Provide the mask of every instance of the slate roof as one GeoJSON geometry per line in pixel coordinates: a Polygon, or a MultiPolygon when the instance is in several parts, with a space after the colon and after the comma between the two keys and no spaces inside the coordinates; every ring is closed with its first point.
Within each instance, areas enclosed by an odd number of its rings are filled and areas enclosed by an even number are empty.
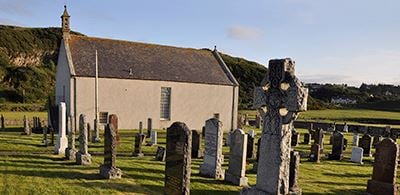
{"type": "Polygon", "coordinates": [[[230,77],[230,72],[226,70],[226,66],[213,51],[167,46],[152,44],[97,38],[75,35],[71,35],[68,43],[76,76],[95,77],[95,52],[97,49],[98,55],[99,77],[104,78],[136,79],[147,80],[174,81],[181,82],[200,83],[226,85],[237,85],[236,79],[230,77]]]}

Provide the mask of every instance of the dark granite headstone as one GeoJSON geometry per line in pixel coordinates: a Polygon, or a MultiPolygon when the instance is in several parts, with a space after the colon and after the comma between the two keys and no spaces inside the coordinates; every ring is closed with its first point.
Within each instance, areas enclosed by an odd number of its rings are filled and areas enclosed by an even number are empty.
{"type": "Polygon", "coordinates": [[[290,195],[301,195],[301,190],[298,183],[299,168],[300,160],[300,156],[299,152],[291,150],[290,160],[290,164],[289,181],[289,187],[290,195]]]}
{"type": "Polygon", "coordinates": [[[201,158],[203,155],[203,153],[201,145],[202,137],[200,132],[196,130],[192,130],[192,158],[201,158]]]}
{"type": "Polygon", "coordinates": [[[320,161],[320,150],[321,152],[319,145],[320,144],[313,144],[311,147],[310,161],[313,162],[319,163],[320,161]]]}
{"type": "Polygon", "coordinates": [[[344,138],[343,134],[337,131],[332,134],[333,139],[332,148],[332,152],[329,156],[329,159],[332,160],[341,160],[343,157],[344,138]]]}
{"type": "Polygon", "coordinates": [[[371,135],[365,134],[360,138],[359,143],[359,147],[363,148],[364,154],[364,156],[371,156],[372,139],[371,135]]]}
{"type": "Polygon", "coordinates": [[[396,195],[400,193],[400,186],[396,184],[396,180],[399,152],[398,145],[391,139],[385,139],[376,145],[376,149],[375,158],[373,169],[372,179],[368,181],[367,192],[371,194],[381,195],[396,195]]]}
{"type": "Polygon", "coordinates": [[[108,123],[105,127],[104,138],[104,162],[105,163],[100,166],[100,173],[101,177],[108,179],[116,179],[121,178],[122,174],[122,171],[118,168],[116,167],[116,163],[117,147],[116,134],[112,124],[108,123]]]}
{"type": "Polygon", "coordinates": [[[247,159],[252,159],[256,158],[256,154],[255,141],[255,136],[250,136],[252,135],[248,134],[247,139],[247,155],[246,153],[247,159]]]}
{"type": "Polygon", "coordinates": [[[322,129],[318,129],[315,131],[314,138],[314,144],[318,144],[320,149],[320,153],[323,153],[323,147],[324,131],[322,129]]]}
{"type": "Polygon", "coordinates": [[[310,144],[310,140],[311,136],[310,133],[305,133],[304,135],[304,139],[303,144],[309,145],[310,144]]]}
{"type": "Polygon", "coordinates": [[[258,162],[260,153],[260,143],[261,137],[260,137],[257,142],[257,149],[256,160],[254,161],[253,168],[253,172],[257,173],[258,166],[258,162]]]}
{"type": "Polygon", "coordinates": [[[180,122],[174,122],[167,130],[166,158],[165,169],[165,183],[164,194],[171,195],[190,194],[190,186],[191,164],[191,144],[192,133],[184,123],[180,122]]]}
{"type": "Polygon", "coordinates": [[[160,161],[165,161],[166,151],[165,153],[165,148],[160,146],[158,146],[156,153],[155,160],[160,161]]]}
{"type": "Polygon", "coordinates": [[[153,119],[149,118],[147,120],[147,137],[150,137],[151,136],[152,124],[152,120],[153,119]]]}
{"type": "Polygon", "coordinates": [[[143,137],[142,135],[144,134],[136,134],[135,136],[134,145],[134,149],[133,156],[139,157],[143,157],[145,155],[142,152],[142,145],[143,141],[143,137]]]}
{"type": "Polygon", "coordinates": [[[298,144],[299,137],[299,133],[298,133],[294,130],[292,130],[291,143],[291,147],[296,147],[298,144]]]}
{"type": "Polygon", "coordinates": [[[348,141],[345,137],[344,140],[343,151],[345,151],[347,147],[348,141]]]}
{"type": "Polygon", "coordinates": [[[373,137],[373,144],[372,144],[375,149],[376,147],[376,145],[382,140],[382,136],[377,135],[373,137]]]}

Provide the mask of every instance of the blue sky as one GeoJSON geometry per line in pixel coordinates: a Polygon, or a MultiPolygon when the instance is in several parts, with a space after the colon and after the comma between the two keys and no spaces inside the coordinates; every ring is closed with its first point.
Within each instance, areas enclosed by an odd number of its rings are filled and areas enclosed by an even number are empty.
{"type": "Polygon", "coordinates": [[[345,83],[358,86],[363,82],[370,83],[386,83],[400,85],[400,11],[400,0],[392,0],[262,0],[241,1],[237,0],[204,0],[198,1],[176,0],[149,0],[143,1],[121,0],[12,0],[0,0],[0,23],[32,27],[60,26],[60,17],[65,3],[71,16],[71,26],[73,30],[92,36],[196,48],[212,48],[217,45],[218,50],[232,55],[246,58],[267,65],[269,59],[275,58],[290,57],[296,61],[296,71],[301,80],[306,82],[337,83],[345,83]]]}

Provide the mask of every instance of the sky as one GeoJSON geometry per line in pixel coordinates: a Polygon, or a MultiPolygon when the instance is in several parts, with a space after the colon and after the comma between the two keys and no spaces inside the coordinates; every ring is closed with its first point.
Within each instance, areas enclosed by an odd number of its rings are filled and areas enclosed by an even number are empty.
{"type": "Polygon", "coordinates": [[[67,5],[71,20],[72,30],[91,36],[193,48],[213,48],[215,44],[221,52],[255,61],[267,66],[269,59],[289,57],[296,61],[296,72],[301,81],[308,82],[347,84],[357,86],[362,83],[375,84],[382,83],[400,85],[400,0],[246,0],[204,0],[198,1],[176,0],[148,0],[144,1],[118,0],[0,0],[0,24],[16,25],[30,27],[59,27],[61,22],[60,17],[63,11],[63,5],[67,5]]]}

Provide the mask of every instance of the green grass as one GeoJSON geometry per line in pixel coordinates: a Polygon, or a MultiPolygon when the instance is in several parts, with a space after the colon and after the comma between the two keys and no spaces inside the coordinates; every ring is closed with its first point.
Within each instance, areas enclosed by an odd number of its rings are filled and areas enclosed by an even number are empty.
{"type": "Polygon", "coordinates": [[[12,120],[18,119],[19,120],[23,120],[25,114],[28,119],[32,120],[32,117],[40,117],[41,120],[47,120],[47,112],[0,112],[1,115],[2,113],[4,117],[7,121],[7,119],[12,120]]]}
{"type": "MultiPolygon", "coordinates": [[[[162,194],[164,182],[164,162],[152,160],[158,146],[143,146],[145,157],[141,158],[132,157],[133,145],[133,135],[138,131],[128,130],[121,130],[121,143],[118,149],[117,165],[123,172],[123,178],[118,180],[107,180],[99,179],[98,169],[104,158],[100,155],[103,151],[103,143],[89,144],[89,152],[93,154],[93,164],[89,166],[79,166],[70,161],[65,161],[62,156],[52,155],[54,146],[44,147],[41,143],[42,135],[23,136],[19,134],[23,130],[15,128],[0,132],[0,194],[75,194],[79,193],[90,194],[162,194]]],[[[346,158],[342,161],[336,161],[324,160],[319,164],[308,162],[306,158],[301,158],[299,182],[304,194],[362,194],[366,188],[367,180],[371,178],[373,158],[366,158],[364,166],[349,162],[351,147],[351,134],[347,133],[346,137],[349,141],[349,146],[345,153],[346,158]]],[[[191,194],[237,194],[241,188],[225,182],[201,177],[197,175],[202,159],[192,159],[191,194]]],[[[250,171],[253,164],[250,160],[247,166],[248,171],[246,175],[249,179],[249,184],[254,185],[256,181],[256,175],[250,171]]],[[[159,145],[165,146],[165,131],[159,130],[159,145]]],[[[295,149],[303,153],[309,153],[310,145],[300,145],[295,149]]],[[[229,160],[228,148],[224,147],[225,162],[224,166],[226,171],[229,160]]],[[[325,154],[329,153],[332,147],[328,144],[329,136],[325,136],[325,154]]],[[[251,127],[244,127],[247,132],[251,127]]],[[[259,137],[261,130],[256,130],[259,137]]],[[[299,132],[307,132],[303,128],[299,132]]]]}

